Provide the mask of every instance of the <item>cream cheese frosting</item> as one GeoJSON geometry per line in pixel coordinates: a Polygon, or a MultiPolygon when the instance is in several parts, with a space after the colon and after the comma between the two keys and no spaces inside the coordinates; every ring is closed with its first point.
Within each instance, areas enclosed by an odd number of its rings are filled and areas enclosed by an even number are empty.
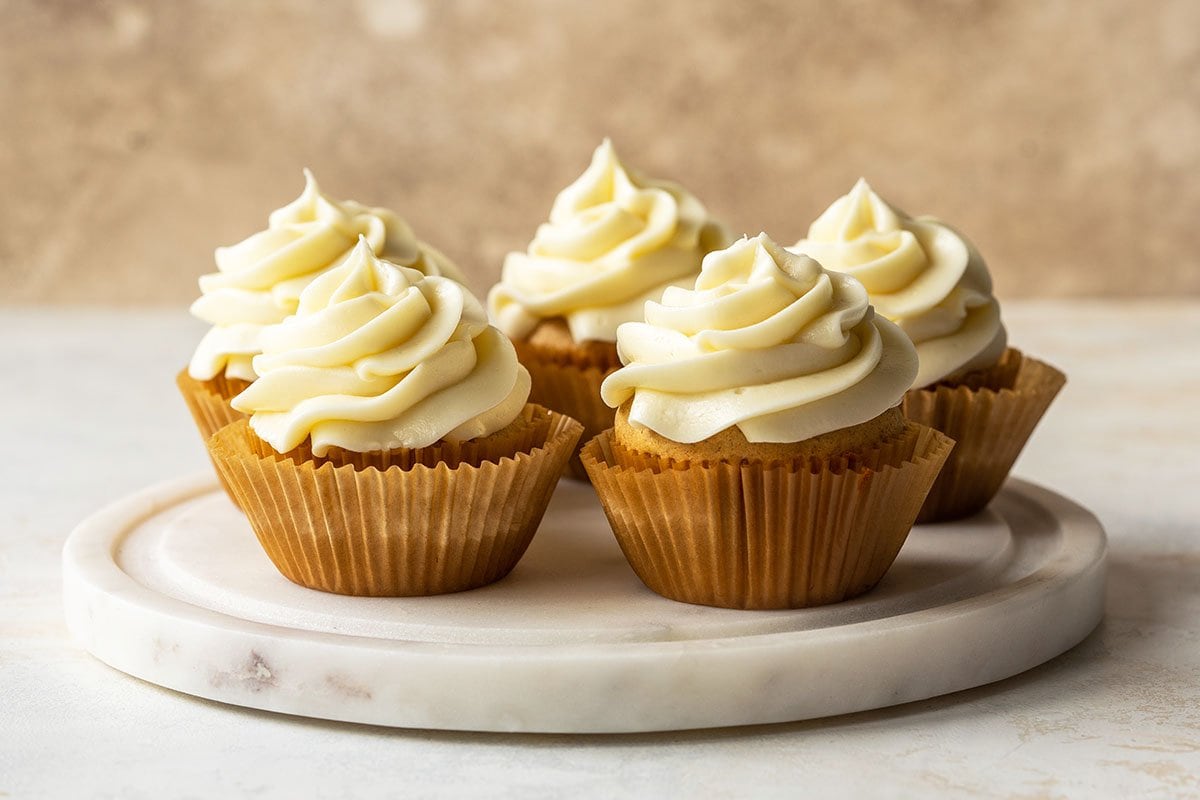
{"type": "Polygon", "coordinates": [[[232,246],[217,248],[215,258],[218,271],[200,277],[201,296],[191,305],[192,314],[213,325],[200,342],[187,369],[193,379],[208,380],[220,375],[251,381],[256,378],[251,359],[261,351],[260,337],[265,326],[279,322],[295,312],[302,292],[316,276],[344,261],[362,235],[377,254],[403,266],[464,282],[462,273],[446,256],[416,238],[407,223],[387,209],[364,206],[353,201],[335,201],[321,192],[311,172],[305,169],[305,188],[297,199],[270,214],[267,228],[232,246]]]}
{"type": "Polygon", "coordinates": [[[260,332],[262,352],[252,360],[258,379],[231,401],[234,408],[249,415],[251,428],[277,451],[285,453],[310,438],[314,455],[324,455],[332,445],[359,453],[425,447],[443,439],[454,441],[483,437],[504,428],[519,415],[529,394],[530,379],[507,336],[488,324],[482,304],[457,281],[392,264],[376,257],[374,245],[363,235],[348,259],[314,279],[300,295],[296,314],[260,332]]]}
{"type": "Polygon", "coordinates": [[[606,139],[595,151],[586,172],[557,196],[547,223],[540,226],[526,252],[507,255],[500,280],[488,296],[489,314],[499,328],[514,338],[526,338],[543,318],[564,317],[574,340],[614,341],[619,324],[641,319],[645,301],[659,299],[668,286],[690,286],[705,254],[729,244],[730,236],[695,197],[674,183],[645,177],[621,164],[610,141],[606,139]]]}
{"type": "Polygon", "coordinates": [[[816,259],[826,268],[844,272],[857,278],[866,288],[877,311],[897,323],[915,344],[921,364],[914,385],[922,388],[952,375],[995,364],[1008,344],[987,266],[973,245],[951,227],[931,217],[914,218],[888,204],[861,178],[848,194],[838,199],[812,223],[807,236],[790,249],[816,259]]]}
{"type": "Polygon", "coordinates": [[[868,421],[898,404],[917,373],[917,355],[910,341],[896,325],[874,314],[863,286],[849,275],[827,271],[811,258],[789,252],[762,233],[707,256],[693,289],[668,288],[659,302],[647,302],[644,322],[621,325],[616,344],[624,367],[611,374],[602,384],[601,397],[612,408],[630,401],[628,419],[678,443],[696,443],[736,425],[749,442],[796,442],[868,421]]]}

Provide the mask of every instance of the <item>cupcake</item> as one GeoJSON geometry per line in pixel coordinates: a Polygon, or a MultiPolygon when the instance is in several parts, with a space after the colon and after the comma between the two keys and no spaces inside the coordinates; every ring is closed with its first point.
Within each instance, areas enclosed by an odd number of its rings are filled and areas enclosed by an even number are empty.
{"type": "Polygon", "coordinates": [[[463,275],[449,259],[430,246],[417,240],[408,225],[388,209],[365,207],[353,201],[335,201],[321,193],[311,172],[304,170],[306,185],[299,198],[270,214],[267,229],[229,247],[216,249],[217,272],[200,277],[202,296],[193,303],[190,312],[214,326],[202,338],[187,368],[177,375],[177,383],[204,440],[241,416],[228,402],[257,378],[252,359],[260,352],[263,330],[296,312],[301,292],[319,275],[345,260],[362,235],[376,252],[397,264],[463,282],[463,275]]]}
{"type": "Polygon", "coordinates": [[[877,312],[897,323],[915,344],[920,364],[912,390],[906,394],[903,406],[907,418],[943,431],[957,443],[918,517],[920,523],[962,518],[984,508],[998,491],[1027,440],[1066,379],[1060,371],[1009,346],[986,264],[971,242],[941,221],[928,217],[913,218],[887,204],[861,178],[850,193],[837,200],[811,225],[808,235],[791,249],[813,257],[828,268],[850,274],[863,283],[877,312]]]}
{"type": "Polygon", "coordinates": [[[847,275],[825,271],[814,259],[788,252],[763,234],[707,256],[693,289],[668,288],[660,301],[645,304],[645,322],[623,324],[617,336],[622,367],[603,381],[602,400],[617,410],[615,427],[587,443],[581,455],[617,538],[633,569],[648,587],[667,598],[698,604],[749,609],[794,608],[837,602],[865,592],[879,582],[896,557],[953,442],[939,432],[904,419],[898,405],[918,371],[914,346],[897,326],[874,314],[862,284],[847,275]]]}
{"type": "MultiPolygon", "coordinates": [[[[519,358],[532,375],[531,400],[581,420],[588,438],[613,425],[613,412],[599,398],[600,383],[620,365],[616,350],[616,329],[622,323],[641,320],[644,302],[659,299],[666,288],[690,286],[705,254],[728,244],[729,236],[721,225],[712,220],[701,203],[679,185],[643,176],[621,163],[608,139],[595,150],[588,170],[556,197],[548,223],[541,225],[526,252],[507,255],[500,280],[488,295],[489,314],[494,324],[513,339],[519,358]]],[[[576,457],[570,466],[575,477],[586,477],[576,457]]]]}
{"type": "Polygon", "coordinates": [[[576,421],[527,402],[530,382],[508,339],[488,323],[482,306],[460,283],[382,261],[364,236],[346,262],[314,279],[303,292],[295,315],[260,332],[261,353],[252,360],[257,379],[231,401],[234,409],[248,416],[218,431],[209,441],[210,453],[268,556],[284,576],[303,586],[342,594],[378,596],[428,595],[470,589],[499,580],[513,568],[529,544],[582,429],[576,421]]]}

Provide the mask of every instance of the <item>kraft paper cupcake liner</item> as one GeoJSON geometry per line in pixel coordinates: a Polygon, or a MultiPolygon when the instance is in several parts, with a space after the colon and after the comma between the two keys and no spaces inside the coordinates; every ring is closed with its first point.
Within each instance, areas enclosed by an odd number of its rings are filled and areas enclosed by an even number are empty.
{"type": "Polygon", "coordinates": [[[917,519],[919,524],[964,518],[986,507],[999,490],[1036,426],[1067,379],[1059,370],[1010,348],[995,367],[968,375],[961,384],[944,383],[907,392],[902,408],[908,419],[940,430],[956,442],[956,446],[933,487],[917,519]]]}
{"type": "Polygon", "coordinates": [[[257,437],[244,419],[222,429],[209,442],[210,452],[241,504],[266,554],[285,577],[302,586],[334,593],[364,596],[416,596],[461,591],[493,583],[509,573],[524,553],[538,527],[552,493],[582,430],[573,419],[529,404],[523,412],[523,419],[539,423],[529,430],[540,431],[527,449],[503,451],[498,447],[478,464],[469,463],[471,445],[442,444],[439,451],[447,460],[428,466],[415,456],[409,468],[344,465],[260,453],[257,437]]]}
{"type": "Polygon", "coordinates": [[[637,575],[653,592],[681,602],[740,609],[800,608],[839,602],[873,589],[892,564],[910,530],[925,495],[954,444],[948,437],[927,427],[910,423],[905,432],[870,452],[837,459],[784,462],[678,462],[618,447],[608,430],[589,442],[581,454],[618,542],[637,575]]]}
{"type": "MultiPolygon", "coordinates": [[[[200,381],[191,377],[186,368],[176,375],[176,383],[205,444],[219,430],[245,416],[231,407],[230,401],[250,384],[246,381],[219,376],[209,381],[200,381]]],[[[227,495],[237,504],[235,497],[214,463],[214,468],[227,495]]]]}
{"type": "MultiPolygon", "coordinates": [[[[608,406],[600,399],[600,387],[604,379],[619,367],[619,362],[610,366],[597,366],[592,358],[581,355],[577,358],[557,352],[551,353],[522,341],[514,341],[519,360],[527,369],[531,378],[530,401],[546,406],[576,419],[583,425],[584,432],[580,442],[585,442],[614,425],[616,411],[608,406]]],[[[570,458],[568,467],[571,477],[585,481],[590,479],[579,459],[579,447],[570,458]]]]}

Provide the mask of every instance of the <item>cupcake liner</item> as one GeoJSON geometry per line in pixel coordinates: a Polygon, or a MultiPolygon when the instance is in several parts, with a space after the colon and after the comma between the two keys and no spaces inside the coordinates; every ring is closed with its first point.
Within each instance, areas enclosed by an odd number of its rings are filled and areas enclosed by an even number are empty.
{"type": "Polygon", "coordinates": [[[1037,424],[1066,381],[1063,372],[1009,348],[995,367],[965,376],[962,382],[937,384],[929,388],[910,390],[903,400],[903,410],[908,419],[941,431],[956,441],[956,446],[929,494],[917,519],[918,523],[945,521],[969,516],[985,507],[998,492],[1037,424]]]}
{"type": "MultiPolygon", "coordinates": [[[[530,402],[538,403],[572,417],[582,423],[584,432],[580,442],[585,442],[614,425],[616,411],[608,406],[600,399],[600,387],[604,379],[618,368],[619,364],[606,368],[596,365],[593,359],[583,355],[575,357],[557,352],[552,354],[525,341],[514,341],[519,360],[527,369],[531,378],[530,402]]],[[[578,447],[567,464],[571,477],[585,481],[590,479],[579,458],[578,447]]]]}
{"type": "MultiPolygon", "coordinates": [[[[245,416],[231,407],[230,401],[250,384],[246,381],[220,376],[207,381],[200,381],[191,377],[186,368],[177,374],[176,383],[205,444],[219,430],[245,416]]],[[[233,502],[237,501],[224,478],[213,464],[222,486],[233,502]]]]}
{"type": "Polygon", "coordinates": [[[892,564],[908,534],[925,495],[954,444],[946,435],[910,422],[905,432],[872,451],[836,459],[777,462],[679,462],[621,448],[607,430],[583,448],[582,457],[620,546],[638,577],[652,590],[670,599],[696,604],[743,609],[800,608],[838,602],[863,593],[875,586],[892,564]]]}
{"type": "Polygon", "coordinates": [[[426,455],[414,451],[396,456],[378,454],[381,463],[390,458],[390,467],[307,460],[292,454],[262,453],[262,446],[245,419],[223,428],[208,442],[213,459],[231,487],[267,555],[284,576],[302,586],[334,593],[362,596],[418,596],[460,591],[487,585],[507,575],[522,556],[535,533],[566,462],[581,433],[581,426],[571,418],[528,404],[522,413],[529,448],[503,450],[504,441],[486,437],[473,443],[440,443],[436,451],[445,459],[426,465],[426,455]],[[480,453],[483,442],[492,452],[480,453]]]}

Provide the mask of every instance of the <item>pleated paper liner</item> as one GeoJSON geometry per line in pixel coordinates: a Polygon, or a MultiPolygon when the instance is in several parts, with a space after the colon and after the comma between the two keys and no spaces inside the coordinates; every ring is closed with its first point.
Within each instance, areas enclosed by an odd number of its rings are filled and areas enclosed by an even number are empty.
{"type": "MultiPolygon", "coordinates": [[[[249,382],[220,375],[208,381],[200,381],[191,377],[186,368],[177,374],[176,382],[204,442],[219,430],[244,416],[232,408],[230,401],[248,386],[249,382]]],[[[218,478],[230,499],[236,504],[236,498],[217,469],[218,478]]]]}
{"type": "Polygon", "coordinates": [[[555,486],[582,430],[576,420],[529,404],[523,411],[528,448],[503,451],[496,440],[494,450],[481,460],[471,444],[441,443],[436,450],[444,460],[428,465],[424,454],[391,455],[378,461],[392,466],[342,464],[278,455],[261,455],[257,437],[244,419],[222,429],[208,442],[212,456],[236,495],[268,557],[285,577],[302,586],[334,593],[363,596],[418,596],[460,591],[487,585],[507,575],[521,558],[538,527],[555,486]]]}
{"type": "MultiPolygon", "coordinates": [[[[546,406],[576,419],[583,425],[584,431],[581,441],[585,442],[614,425],[615,410],[607,406],[600,398],[600,386],[605,378],[620,366],[619,362],[609,365],[601,365],[582,354],[575,358],[531,345],[528,341],[515,340],[514,345],[520,361],[527,369],[531,378],[530,401],[546,406]]],[[[579,480],[588,480],[588,474],[580,462],[578,447],[567,465],[570,475],[579,480]]]]}
{"type": "Polygon", "coordinates": [[[928,388],[908,391],[903,402],[903,410],[908,419],[940,430],[956,442],[955,448],[930,492],[917,518],[919,524],[964,518],[986,507],[1000,489],[1034,429],[1067,379],[1058,369],[1009,348],[995,367],[969,374],[958,384],[941,383],[928,388]]]}
{"type": "Polygon", "coordinates": [[[905,432],[867,453],[835,459],[782,462],[676,462],[619,447],[608,430],[588,443],[581,454],[620,546],[637,575],[650,589],[668,598],[689,603],[740,609],[802,608],[838,602],[866,592],[881,580],[903,545],[926,494],[954,444],[948,437],[927,427],[910,423],[905,432]]]}

